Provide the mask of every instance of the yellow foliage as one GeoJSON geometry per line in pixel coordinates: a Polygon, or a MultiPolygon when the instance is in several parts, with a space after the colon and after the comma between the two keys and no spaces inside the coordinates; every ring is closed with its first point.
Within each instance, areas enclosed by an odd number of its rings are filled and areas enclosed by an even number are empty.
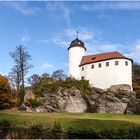
{"type": "Polygon", "coordinates": [[[4,109],[10,107],[11,103],[12,105],[16,103],[16,99],[15,99],[11,90],[10,87],[8,79],[4,76],[0,75],[0,109],[4,109]]]}

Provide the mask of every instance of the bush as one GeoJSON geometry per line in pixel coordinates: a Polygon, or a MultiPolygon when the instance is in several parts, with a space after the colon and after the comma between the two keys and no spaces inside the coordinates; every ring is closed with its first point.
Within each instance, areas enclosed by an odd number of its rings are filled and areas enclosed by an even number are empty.
{"type": "Polygon", "coordinates": [[[8,131],[10,128],[11,124],[8,120],[4,119],[2,120],[0,120],[0,139],[3,138],[5,138],[6,134],[7,136],[8,131]]]}
{"type": "Polygon", "coordinates": [[[67,131],[67,134],[68,138],[73,139],[93,139],[97,138],[95,139],[100,138],[98,132],[93,129],[84,129],[86,128],[82,129],[75,129],[71,127],[69,127],[67,131]]]}
{"type": "Polygon", "coordinates": [[[27,100],[29,101],[29,105],[34,108],[35,107],[37,107],[41,105],[42,103],[39,101],[35,99],[33,100],[27,100]]]}
{"type": "Polygon", "coordinates": [[[43,125],[39,124],[33,124],[30,129],[31,137],[31,138],[36,139],[37,138],[38,139],[42,137],[44,130],[43,129],[43,125]]]}
{"type": "Polygon", "coordinates": [[[62,132],[62,128],[60,124],[60,123],[55,121],[52,128],[52,132],[62,132]]]}

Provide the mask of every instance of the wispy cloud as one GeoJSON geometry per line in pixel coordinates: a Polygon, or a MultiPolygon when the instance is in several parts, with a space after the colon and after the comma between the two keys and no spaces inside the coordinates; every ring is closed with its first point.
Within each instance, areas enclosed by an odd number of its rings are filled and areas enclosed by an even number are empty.
{"type": "Polygon", "coordinates": [[[37,43],[42,43],[49,44],[53,45],[52,44],[58,45],[57,46],[65,48],[68,47],[71,41],[76,38],[76,32],[78,29],[79,33],[78,35],[79,39],[80,39],[84,41],[94,40],[95,36],[94,33],[95,31],[97,35],[98,33],[99,35],[100,31],[96,31],[96,30],[90,27],[78,27],[76,28],[69,28],[65,29],[60,32],[56,32],[51,36],[53,37],[50,37],[43,39],[38,40],[37,43]]]}
{"type": "Polygon", "coordinates": [[[82,10],[89,11],[94,11],[109,10],[140,10],[140,2],[138,1],[117,1],[113,2],[109,1],[111,2],[107,1],[103,1],[105,2],[90,2],[83,4],[79,6],[80,5],[76,6],[82,9],[82,10]]]}
{"type": "Polygon", "coordinates": [[[28,30],[29,29],[25,28],[21,38],[21,42],[24,43],[28,42],[29,40],[30,42],[30,37],[28,31],[28,30]]]}
{"type": "Polygon", "coordinates": [[[126,52],[126,56],[131,57],[129,58],[135,59],[133,60],[139,63],[140,63],[140,39],[139,39],[131,46],[131,50],[127,53],[126,52]]]}
{"type": "Polygon", "coordinates": [[[44,69],[53,68],[53,65],[47,62],[43,63],[43,64],[41,68],[44,69]]]}
{"type": "Polygon", "coordinates": [[[76,33],[77,29],[79,32],[78,36],[81,40],[85,41],[94,39],[94,35],[91,28],[85,27],[80,27],[76,28],[69,28],[65,29],[62,31],[60,32],[62,33],[55,33],[55,34],[51,40],[50,40],[51,42],[56,44],[57,45],[61,46],[62,47],[68,47],[69,43],[74,39],[75,39],[77,35],[76,33]]]}
{"type": "Polygon", "coordinates": [[[35,6],[30,6],[28,2],[22,1],[19,2],[15,1],[9,1],[5,2],[1,2],[3,5],[16,11],[24,15],[34,15],[40,11],[40,8],[35,6]]]}
{"type": "Polygon", "coordinates": [[[46,7],[47,13],[48,11],[51,16],[52,17],[60,20],[64,20],[67,24],[69,27],[71,24],[70,11],[68,7],[64,2],[60,1],[55,1],[51,2],[46,2],[46,7]]]}
{"type": "Polygon", "coordinates": [[[76,32],[78,29],[79,33],[78,35],[80,39],[85,40],[89,40],[94,39],[93,29],[88,27],[79,27],[77,28],[69,28],[64,31],[67,36],[72,38],[76,37],[76,32]]]}

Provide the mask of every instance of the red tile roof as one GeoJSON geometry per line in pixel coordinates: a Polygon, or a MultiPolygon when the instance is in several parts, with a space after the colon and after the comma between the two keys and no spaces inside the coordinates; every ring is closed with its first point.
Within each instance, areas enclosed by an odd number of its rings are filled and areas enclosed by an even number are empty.
{"type": "Polygon", "coordinates": [[[120,53],[116,51],[114,52],[110,52],[98,54],[92,55],[83,56],[81,61],[80,66],[91,63],[102,61],[113,59],[128,59],[132,61],[133,60],[124,56],[120,53]]]}

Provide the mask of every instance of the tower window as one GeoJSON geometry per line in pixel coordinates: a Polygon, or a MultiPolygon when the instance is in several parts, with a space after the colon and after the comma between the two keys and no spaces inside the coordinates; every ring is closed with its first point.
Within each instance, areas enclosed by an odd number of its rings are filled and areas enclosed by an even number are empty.
{"type": "Polygon", "coordinates": [[[94,65],[91,65],[91,69],[94,69],[94,65]]]}
{"type": "Polygon", "coordinates": [[[117,61],[115,61],[115,65],[118,65],[120,63],[117,61]]]}
{"type": "Polygon", "coordinates": [[[106,62],[106,66],[109,66],[109,62],[106,62]]]}
{"type": "Polygon", "coordinates": [[[82,71],[84,71],[84,67],[82,67],[82,71]]]}
{"type": "Polygon", "coordinates": [[[127,66],[128,65],[128,61],[125,61],[125,65],[127,66]]]}
{"type": "Polygon", "coordinates": [[[98,67],[101,67],[101,63],[100,64],[99,62],[98,67]]]}

